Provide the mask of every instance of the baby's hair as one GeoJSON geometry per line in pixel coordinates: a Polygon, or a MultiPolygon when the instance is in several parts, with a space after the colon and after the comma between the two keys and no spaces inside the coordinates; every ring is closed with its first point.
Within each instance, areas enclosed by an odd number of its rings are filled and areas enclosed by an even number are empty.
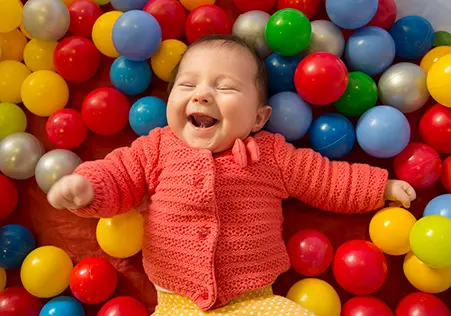
{"type": "MultiPolygon", "coordinates": [[[[259,91],[260,101],[260,105],[266,105],[268,100],[268,81],[266,69],[264,62],[259,56],[256,50],[240,38],[234,35],[228,35],[216,34],[202,37],[188,46],[187,50],[185,51],[184,56],[191,48],[201,45],[209,45],[213,46],[215,45],[233,47],[240,47],[246,49],[250,54],[254,60],[257,70],[255,81],[256,81],[256,86],[259,91]]],[[[171,79],[168,85],[168,92],[170,93],[174,85],[175,79],[176,79],[181,61],[180,61],[173,71],[171,77],[171,79]]]]}

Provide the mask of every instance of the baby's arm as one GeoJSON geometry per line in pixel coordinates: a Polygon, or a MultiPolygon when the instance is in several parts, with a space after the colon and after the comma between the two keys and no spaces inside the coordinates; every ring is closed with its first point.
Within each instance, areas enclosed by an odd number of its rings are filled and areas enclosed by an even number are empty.
{"type": "Polygon", "coordinates": [[[147,136],[140,137],[129,147],[118,148],[107,155],[104,159],[86,162],[80,165],[73,174],[62,178],[53,186],[47,196],[50,204],[57,209],[68,209],[80,217],[92,217],[107,218],[128,211],[142,200],[146,192],[156,186],[156,173],[158,157],[160,134],[160,129],[155,129],[147,136]]]}

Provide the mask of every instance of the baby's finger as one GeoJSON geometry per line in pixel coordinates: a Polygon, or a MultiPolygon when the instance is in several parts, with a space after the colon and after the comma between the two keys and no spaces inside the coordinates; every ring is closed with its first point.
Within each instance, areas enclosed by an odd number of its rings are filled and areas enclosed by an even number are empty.
{"type": "Polygon", "coordinates": [[[415,200],[416,198],[416,193],[414,189],[414,188],[409,185],[405,191],[406,191],[406,192],[409,196],[411,201],[415,200]]]}
{"type": "Polygon", "coordinates": [[[391,207],[401,207],[402,205],[403,204],[397,201],[392,201],[387,204],[391,207]]]}

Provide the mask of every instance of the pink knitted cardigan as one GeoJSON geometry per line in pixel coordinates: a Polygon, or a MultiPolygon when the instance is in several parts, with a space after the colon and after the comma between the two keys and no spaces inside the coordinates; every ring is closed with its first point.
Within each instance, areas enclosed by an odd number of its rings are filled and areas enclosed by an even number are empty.
{"type": "Polygon", "coordinates": [[[282,234],[282,200],[292,196],[320,209],[343,213],[357,213],[374,210],[383,206],[383,193],[387,178],[387,171],[364,164],[349,164],[345,162],[332,162],[310,149],[298,149],[286,142],[282,136],[262,131],[244,141],[237,140],[232,149],[218,154],[212,154],[209,150],[189,148],[166,127],[154,129],[148,136],[138,138],[129,148],[119,148],[110,153],[105,159],[83,163],[75,172],[87,178],[94,185],[95,199],[89,207],[73,211],[79,216],[107,218],[129,210],[141,201],[146,192],[151,198],[149,210],[145,215],[145,233],[142,252],[144,268],[150,280],[158,286],[190,298],[203,310],[218,308],[244,292],[272,284],[279,275],[289,269],[290,265],[282,234]]]}

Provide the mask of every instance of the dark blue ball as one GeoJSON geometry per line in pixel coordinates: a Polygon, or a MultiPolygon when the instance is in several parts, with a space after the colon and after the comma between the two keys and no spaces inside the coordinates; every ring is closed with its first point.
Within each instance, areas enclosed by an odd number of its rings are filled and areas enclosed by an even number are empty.
{"type": "Polygon", "coordinates": [[[21,225],[10,224],[12,225],[7,225],[0,228],[0,267],[5,268],[17,268],[21,267],[22,263],[27,255],[35,248],[35,240],[33,235],[29,229],[21,225]]]}
{"type": "Polygon", "coordinates": [[[276,53],[274,53],[266,58],[265,63],[268,75],[268,83],[270,96],[276,94],[280,92],[289,91],[295,92],[294,75],[296,69],[301,59],[299,56],[282,56],[276,53]]]}

